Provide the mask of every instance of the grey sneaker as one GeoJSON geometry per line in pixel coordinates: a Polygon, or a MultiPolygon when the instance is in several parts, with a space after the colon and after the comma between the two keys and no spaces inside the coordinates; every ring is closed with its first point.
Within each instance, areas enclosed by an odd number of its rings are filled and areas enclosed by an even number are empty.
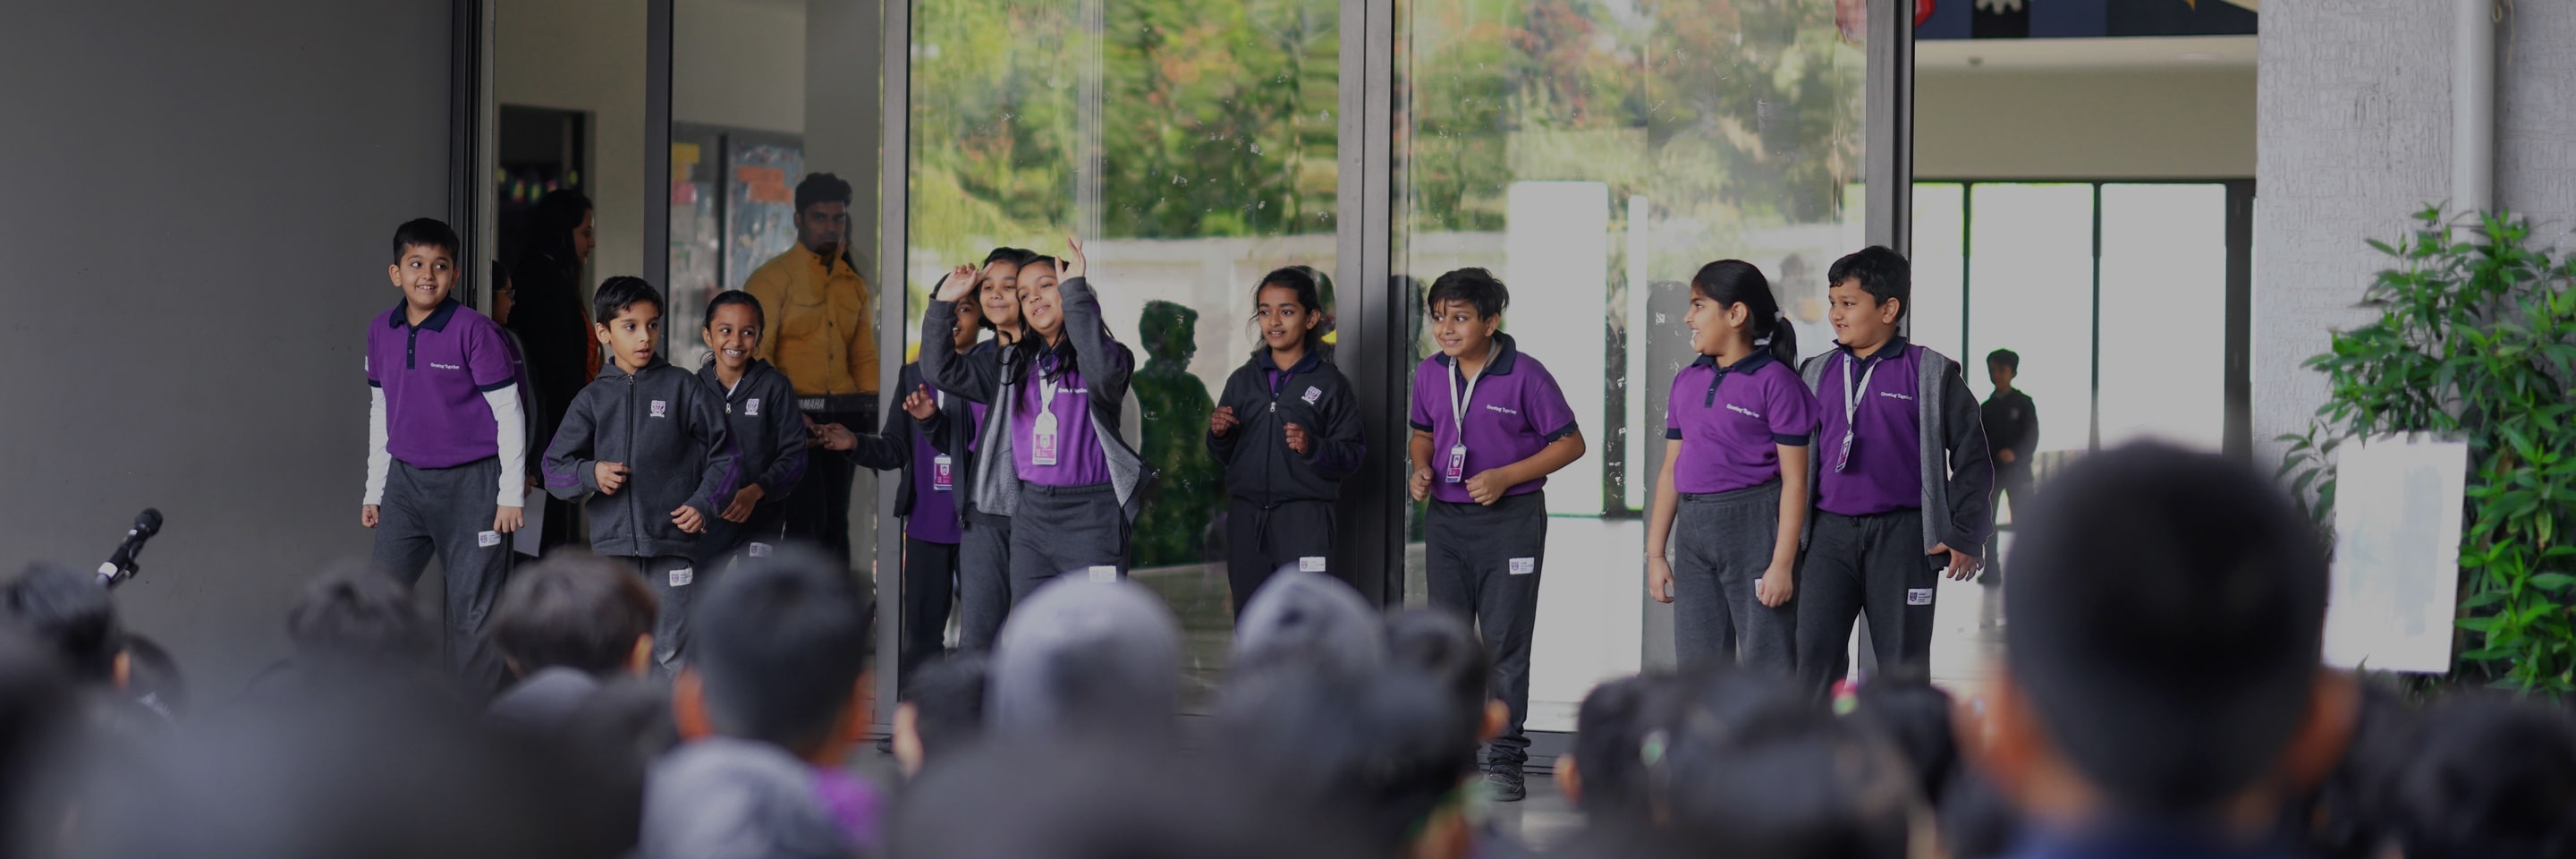
{"type": "Polygon", "coordinates": [[[1523,771],[1519,765],[1494,764],[1488,766],[1484,782],[1492,800],[1498,802],[1518,802],[1526,799],[1526,789],[1523,771]]]}

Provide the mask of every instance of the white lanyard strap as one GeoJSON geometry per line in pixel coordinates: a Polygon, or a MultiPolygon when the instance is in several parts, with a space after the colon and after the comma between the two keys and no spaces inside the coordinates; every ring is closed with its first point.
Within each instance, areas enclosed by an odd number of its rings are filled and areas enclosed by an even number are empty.
{"type": "Polygon", "coordinates": [[[1851,371],[1852,363],[1865,360],[1848,354],[1841,366],[1846,396],[1843,406],[1846,417],[1846,430],[1842,439],[1841,450],[1834,464],[1834,470],[1839,473],[1847,467],[1856,437],[1856,417],[1860,402],[1880,362],[1870,362],[1855,385],[1851,371]]]}
{"type": "Polygon", "coordinates": [[[1463,394],[1460,388],[1460,380],[1464,375],[1462,370],[1453,365],[1449,380],[1453,412],[1454,425],[1459,433],[1459,443],[1464,445],[1464,422],[1475,387],[1483,375],[1491,369],[1492,362],[1498,351],[1498,342],[1490,345],[1486,359],[1475,377],[1466,379],[1463,394]]]}
{"type": "Polygon", "coordinates": [[[1036,366],[1040,380],[1040,387],[1042,395],[1042,401],[1041,412],[1052,414],[1052,405],[1061,389],[1060,380],[1049,377],[1045,363],[1041,362],[1036,366]]]}

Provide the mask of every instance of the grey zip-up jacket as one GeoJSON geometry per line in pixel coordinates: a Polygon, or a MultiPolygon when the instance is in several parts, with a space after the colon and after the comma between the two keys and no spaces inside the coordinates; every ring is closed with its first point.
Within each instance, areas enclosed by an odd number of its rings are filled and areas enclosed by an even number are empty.
{"type": "MultiPolygon", "coordinates": [[[[1913,345],[1900,336],[1881,348],[1918,350],[1918,395],[1923,549],[1928,553],[1936,544],[1973,554],[1981,550],[1992,527],[1991,490],[1993,474],[1979,403],[1964,383],[1959,363],[1932,349],[1913,345]]],[[[1804,361],[1799,374],[1812,393],[1820,390],[1832,350],[1804,361]]],[[[1819,487],[1825,455],[1810,456],[1810,487],[1819,487]]],[[[1810,450],[1822,452],[1821,426],[1811,437],[1810,450]]],[[[1803,549],[1815,521],[1811,514],[1800,542],[1803,549]]],[[[1821,495],[1810,488],[1811,504],[1821,495]]]]}
{"type": "MultiPolygon", "coordinates": [[[[768,361],[755,359],[729,394],[710,363],[696,374],[721,399],[731,437],[741,458],[741,472],[750,478],[743,485],[758,484],[764,491],[755,516],[776,510],[800,483],[808,467],[807,434],[792,382],[768,361]]],[[[728,496],[718,510],[732,503],[728,496]]]]}
{"type": "Polygon", "coordinates": [[[544,459],[546,489],[552,496],[569,501],[586,496],[594,552],[611,557],[693,556],[698,537],[680,530],[671,520],[671,512],[686,504],[711,521],[727,506],[742,480],[739,453],[727,428],[721,397],[697,377],[658,358],[631,375],[612,363],[573,399],[544,459]],[[614,494],[597,494],[595,464],[602,461],[622,463],[630,469],[624,485],[614,494]]]}
{"type": "MultiPolygon", "coordinates": [[[[956,314],[952,303],[932,301],[925,314],[919,362],[924,375],[939,389],[990,407],[976,441],[980,468],[971,477],[974,509],[994,515],[1014,515],[1021,484],[1014,469],[1012,425],[1020,389],[1031,371],[1016,349],[998,349],[988,355],[958,356],[952,340],[956,314]]],[[[1084,277],[1061,282],[1065,332],[1076,350],[1079,373],[1091,392],[1089,413],[1111,476],[1111,484],[1125,519],[1132,525],[1141,512],[1142,487],[1150,477],[1140,456],[1121,434],[1121,416],[1134,365],[1130,350],[1108,337],[1095,291],[1084,277]]]]}

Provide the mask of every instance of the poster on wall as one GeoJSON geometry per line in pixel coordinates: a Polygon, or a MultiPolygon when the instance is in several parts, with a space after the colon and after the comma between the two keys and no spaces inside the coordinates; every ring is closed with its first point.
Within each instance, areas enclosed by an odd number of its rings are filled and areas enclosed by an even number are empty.
{"type": "Polygon", "coordinates": [[[804,176],[801,144],[760,140],[746,134],[728,135],[727,198],[724,214],[727,254],[724,276],[727,289],[738,289],[760,265],[785,252],[797,241],[793,189],[804,176]]]}
{"type": "Polygon", "coordinates": [[[2394,435],[2348,444],[2338,452],[2335,522],[2336,538],[2325,638],[2325,660],[2337,667],[2440,674],[2450,670],[2468,446],[2462,442],[2394,435]]]}

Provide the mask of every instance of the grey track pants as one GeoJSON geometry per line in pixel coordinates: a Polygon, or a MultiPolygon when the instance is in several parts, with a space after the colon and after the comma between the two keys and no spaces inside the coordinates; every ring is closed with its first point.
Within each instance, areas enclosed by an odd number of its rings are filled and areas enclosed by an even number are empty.
{"type": "Polygon", "coordinates": [[[434,553],[441,563],[446,595],[443,647],[450,666],[459,672],[484,673],[473,669],[483,642],[482,628],[506,582],[512,565],[511,537],[493,531],[500,466],[496,457],[447,468],[416,468],[396,459],[391,464],[382,496],[372,553],[373,563],[408,586],[416,584],[434,553]]]}
{"type": "Polygon", "coordinates": [[[966,652],[988,652],[1012,606],[1011,565],[1012,517],[987,514],[967,509],[961,517],[964,526],[958,551],[957,587],[961,629],[959,649],[966,652]]]}
{"type": "Polygon", "coordinates": [[[1507,703],[1510,723],[1486,750],[1487,765],[1517,767],[1527,762],[1529,742],[1526,732],[1531,647],[1548,526],[1543,491],[1506,497],[1491,506],[1433,501],[1426,519],[1426,577],[1431,602],[1465,612],[1474,618],[1493,665],[1488,694],[1507,703]]]}
{"type": "Polygon", "coordinates": [[[1756,583],[1769,571],[1778,537],[1781,485],[1778,481],[1729,492],[1681,496],[1671,564],[1675,593],[1675,655],[1684,663],[1721,659],[1787,676],[1794,674],[1796,663],[1797,600],[1776,608],[1763,606],[1756,597],[1756,583]]]}
{"type": "Polygon", "coordinates": [[[1802,682],[1822,694],[1848,671],[1847,648],[1856,616],[1866,616],[1873,655],[1882,670],[1908,664],[1921,665],[1929,659],[1938,580],[1934,558],[1923,553],[1920,511],[1908,509],[1858,518],[1819,510],[1802,564],[1797,604],[1798,673],[1802,682]]]}
{"type": "Polygon", "coordinates": [[[1010,593],[1014,605],[1027,599],[1035,590],[1063,575],[1111,575],[1124,578],[1129,564],[1129,527],[1110,484],[1061,488],[1027,483],[1022,488],[1012,526],[1010,593]]]}

